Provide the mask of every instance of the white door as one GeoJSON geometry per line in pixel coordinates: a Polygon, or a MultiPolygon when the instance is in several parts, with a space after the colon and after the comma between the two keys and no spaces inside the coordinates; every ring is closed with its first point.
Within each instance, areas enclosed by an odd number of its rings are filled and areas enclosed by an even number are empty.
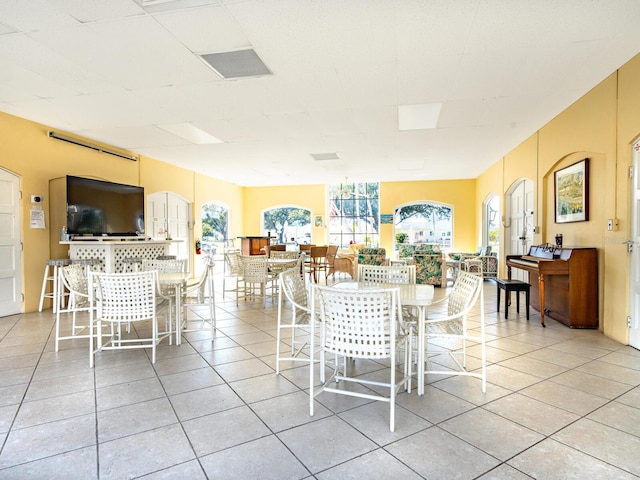
{"type": "Polygon", "coordinates": [[[167,221],[169,233],[173,239],[182,241],[172,244],[173,253],[179,258],[190,258],[190,254],[195,249],[191,247],[191,204],[182,198],[172,193],[167,193],[167,221]]]}
{"type": "Polygon", "coordinates": [[[147,205],[145,234],[157,240],[166,239],[166,231],[168,227],[167,222],[167,195],[163,192],[159,192],[147,196],[147,205]]]}
{"type": "Polygon", "coordinates": [[[170,245],[169,253],[178,257],[191,259],[193,251],[191,234],[191,204],[179,195],[171,192],[157,192],[147,196],[147,208],[146,233],[155,239],[163,239],[170,238],[177,241],[170,245]]]}
{"type": "MultiPolygon", "coordinates": [[[[506,236],[509,239],[507,255],[523,255],[527,254],[532,243],[533,235],[533,207],[534,203],[533,186],[533,181],[525,179],[520,181],[512,187],[509,193],[510,216],[506,236]]],[[[512,269],[512,278],[527,281],[527,272],[519,269],[512,269]]]]}
{"type": "Polygon", "coordinates": [[[18,177],[0,168],[0,317],[16,314],[22,312],[21,240],[20,235],[20,200],[19,181],[18,177]]]}
{"type": "Polygon", "coordinates": [[[633,178],[631,192],[631,235],[630,244],[631,248],[630,261],[630,305],[629,311],[631,320],[629,334],[629,344],[636,348],[640,348],[640,220],[638,216],[640,212],[640,170],[640,140],[634,144],[632,153],[633,159],[633,178]]]}

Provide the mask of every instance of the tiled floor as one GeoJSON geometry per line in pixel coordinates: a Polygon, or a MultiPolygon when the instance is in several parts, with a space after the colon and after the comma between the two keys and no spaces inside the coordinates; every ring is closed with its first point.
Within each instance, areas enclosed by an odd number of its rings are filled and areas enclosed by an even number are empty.
{"type": "Polygon", "coordinates": [[[486,281],[485,296],[489,367],[487,393],[482,395],[478,379],[459,377],[429,377],[424,396],[402,393],[398,396],[395,433],[389,433],[387,404],[322,393],[313,418],[308,415],[307,367],[290,365],[279,377],[274,372],[277,305],[246,302],[218,296],[218,332],[213,343],[203,334],[190,334],[182,346],[161,346],[154,366],[145,351],[111,352],[98,355],[96,369],[88,369],[88,348],[82,340],[66,341],[57,355],[53,348],[53,316],[50,311],[0,318],[0,479],[258,479],[374,479],[533,478],[620,479],[640,477],[640,352],[591,331],[572,330],[550,319],[544,330],[533,310],[529,323],[511,307],[509,321],[496,312],[494,282],[486,281]]]}

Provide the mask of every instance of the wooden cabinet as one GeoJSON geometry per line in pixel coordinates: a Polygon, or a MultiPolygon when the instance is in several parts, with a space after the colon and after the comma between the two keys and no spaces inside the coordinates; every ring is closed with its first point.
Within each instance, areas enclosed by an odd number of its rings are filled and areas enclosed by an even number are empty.
{"type": "Polygon", "coordinates": [[[270,241],[270,237],[254,236],[248,237],[239,237],[241,240],[241,249],[242,255],[260,255],[265,253],[262,249],[268,245],[270,241]]]}

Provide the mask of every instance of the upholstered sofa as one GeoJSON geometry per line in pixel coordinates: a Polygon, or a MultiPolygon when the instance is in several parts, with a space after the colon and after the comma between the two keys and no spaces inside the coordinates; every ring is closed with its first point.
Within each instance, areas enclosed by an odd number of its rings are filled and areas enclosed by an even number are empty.
{"type": "Polygon", "coordinates": [[[446,265],[440,244],[411,244],[407,245],[401,244],[398,249],[400,259],[410,259],[411,263],[416,264],[416,281],[420,284],[429,284],[442,287],[446,285],[446,265]]]}
{"type": "Polygon", "coordinates": [[[386,253],[386,249],[382,248],[371,248],[366,247],[360,248],[357,252],[357,264],[376,265],[387,265],[386,253]]]}

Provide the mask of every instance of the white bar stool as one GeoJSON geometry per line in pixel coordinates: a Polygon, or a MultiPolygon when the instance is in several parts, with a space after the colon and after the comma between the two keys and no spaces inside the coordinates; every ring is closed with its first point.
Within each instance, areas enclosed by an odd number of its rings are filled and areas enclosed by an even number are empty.
{"type": "Polygon", "coordinates": [[[41,293],[38,312],[42,312],[45,298],[52,298],[52,303],[53,313],[57,313],[58,306],[64,304],[64,298],[65,294],[60,295],[58,283],[58,268],[65,266],[70,265],[71,261],[70,259],[50,259],[46,261],[41,293]],[[51,292],[47,292],[47,282],[52,281],[52,287],[51,292]],[[52,267],[54,271],[50,271],[52,267]]]}

